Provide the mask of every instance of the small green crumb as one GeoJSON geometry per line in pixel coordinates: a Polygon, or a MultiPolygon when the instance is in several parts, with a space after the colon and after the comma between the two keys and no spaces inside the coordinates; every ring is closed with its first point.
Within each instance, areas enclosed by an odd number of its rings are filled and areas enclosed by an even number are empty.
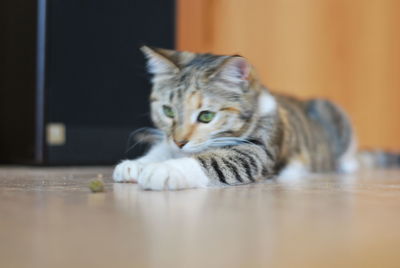
{"type": "Polygon", "coordinates": [[[94,193],[100,192],[104,192],[105,191],[104,187],[104,183],[102,179],[94,179],[89,182],[89,186],[90,190],[94,193]]]}

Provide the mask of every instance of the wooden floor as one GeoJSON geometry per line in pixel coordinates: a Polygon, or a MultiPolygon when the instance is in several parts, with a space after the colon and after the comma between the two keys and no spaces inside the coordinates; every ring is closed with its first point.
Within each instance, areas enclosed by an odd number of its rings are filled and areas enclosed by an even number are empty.
{"type": "Polygon", "coordinates": [[[113,184],[109,178],[111,173],[111,168],[4,168],[0,169],[0,267],[170,267],[400,267],[400,170],[361,172],[354,176],[316,176],[297,181],[288,182],[270,181],[259,184],[235,187],[188,190],[172,192],[157,192],[143,191],[133,184],[113,184]],[[87,189],[88,180],[102,176],[106,182],[106,192],[93,194],[87,189]]]}

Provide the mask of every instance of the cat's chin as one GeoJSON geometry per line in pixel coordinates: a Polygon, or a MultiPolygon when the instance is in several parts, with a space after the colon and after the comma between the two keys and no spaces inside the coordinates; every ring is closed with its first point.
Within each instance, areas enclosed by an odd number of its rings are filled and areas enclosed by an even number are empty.
{"type": "Polygon", "coordinates": [[[203,144],[202,146],[190,146],[190,144],[187,145],[180,149],[181,153],[183,153],[187,155],[191,155],[201,153],[207,151],[209,148],[210,147],[203,144]]]}
{"type": "Polygon", "coordinates": [[[179,150],[181,151],[181,152],[189,155],[202,152],[205,151],[206,148],[189,148],[191,147],[185,148],[185,147],[179,150]]]}
{"type": "Polygon", "coordinates": [[[180,148],[174,143],[173,142],[169,142],[169,145],[172,150],[175,154],[185,156],[189,156],[194,154],[203,152],[207,150],[208,148],[208,146],[202,145],[194,145],[189,142],[189,143],[184,146],[185,147],[180,148]]]}

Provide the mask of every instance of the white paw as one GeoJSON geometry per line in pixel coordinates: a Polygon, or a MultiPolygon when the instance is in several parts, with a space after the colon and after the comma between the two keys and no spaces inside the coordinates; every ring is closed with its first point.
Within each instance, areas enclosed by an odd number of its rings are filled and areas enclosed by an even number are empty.
{"type": "Polygon", "coordinates": [[[172,190],[201,187],[206,187],[209,180],[196,160],[189,158],[168,160],[164,162],[147,164],[139,175],[138,183],[143,189],[154,190],[163,190],[165,189],[172,190]]]}
{"type": "Polygon", "coordinates": [[[144,164],[136,160],[125,160],[116,166],[113,173],[113,177],[114,181],[119,182],[137,182],[140,173],[144,165],[144,164]]]}

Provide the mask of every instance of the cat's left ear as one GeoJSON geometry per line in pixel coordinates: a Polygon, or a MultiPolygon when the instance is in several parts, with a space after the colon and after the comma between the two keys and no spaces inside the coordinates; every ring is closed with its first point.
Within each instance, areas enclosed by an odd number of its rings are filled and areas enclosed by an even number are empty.
{"type": "Polygon", "coordinates": [[[174,61],[174,56],[177,52],[173,50],[164,49],[158,48],[151,48],[147,46],[143,46],[140,48],[146,57],[147,61],[148,71],[152,74],[156,75],[165,74],[174,74],[179,72],[179,67],[174,61]]]}
{"type": "Polygon", "coordinates": [[[232,56],[225,61],[213,74],[212,77],[217,77],[228,82],[236,83],[240,83],[248,80],[250,75],[251,69],[252,68],[249,62],[244,58],[240,56],[232,56]]]}

